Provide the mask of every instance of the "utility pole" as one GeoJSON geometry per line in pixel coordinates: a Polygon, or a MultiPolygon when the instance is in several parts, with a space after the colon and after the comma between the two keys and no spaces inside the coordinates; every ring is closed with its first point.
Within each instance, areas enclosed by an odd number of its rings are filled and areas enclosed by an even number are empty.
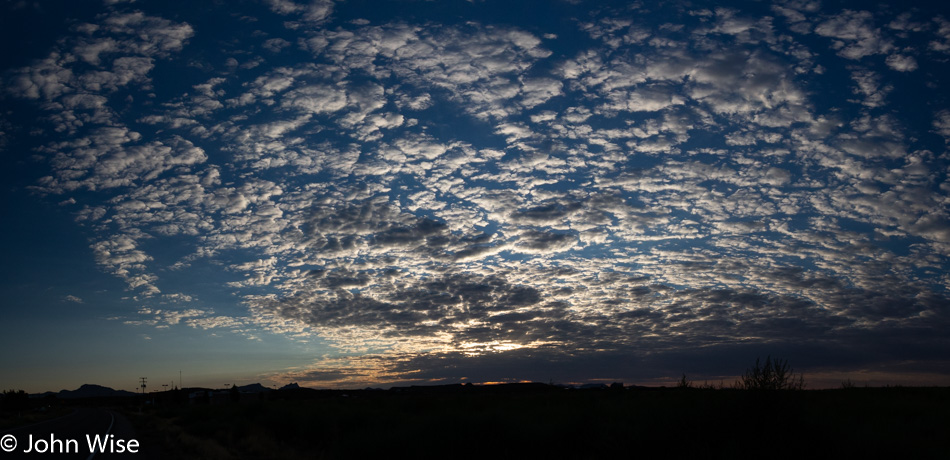
{"type": "Polygon", "coordinates": [[[142,377],[140,378],[142,391],[143,395],[145,394],[146,382],[146,377],[142,377]]]}

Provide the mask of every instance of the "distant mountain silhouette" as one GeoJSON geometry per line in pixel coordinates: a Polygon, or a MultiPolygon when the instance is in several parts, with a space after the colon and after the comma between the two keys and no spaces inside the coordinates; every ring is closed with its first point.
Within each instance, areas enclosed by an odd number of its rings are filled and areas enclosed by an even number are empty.
{"type": "Polygon", "coordinates": [[[281,387],[280,390],[289,390],[298,389],[300,388],[298,384],[296,383],[291,383],[281,387]]]}
{"type": "Polygon", "coordinates": [[[254,383],[246,385],[237,387],[241,393],[258,393],[265,392],[274,391],[273,388],[266,387],[259,383],[254,383]]]}
{"type": "Polygon", "coordinates": [[[58,398],[67,399],[87,398],[108,397],[122,397],[135,396],[137,393],[121,390],[115,390],[111,388],[92,384],[84,384],[76,390],[62,390],[58,393],[54,393],[58,398]]]}

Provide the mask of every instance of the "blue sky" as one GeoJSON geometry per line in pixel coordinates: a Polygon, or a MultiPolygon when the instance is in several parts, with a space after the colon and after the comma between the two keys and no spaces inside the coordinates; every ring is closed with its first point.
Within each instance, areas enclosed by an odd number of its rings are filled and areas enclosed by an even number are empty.
{"type": "Polygon", "coordinates": [[[95,383],[132,390],[141,375],[158,385],[184,374],[187,385],[261,382],[319,387],[358,387],[416,383],[515,381],[666,383],[681,375],[728,383],[761,355],[785,356],[816,387],[847,380],[871,384],[947,384],[950,229],[948,194],[950,12],[912,3],[868,8],[863,2],[738,2],[713,6],[683,2],[432,2],[288,1],[197,3],[112,0],[100,3],[5,2],[2,9],[3,53],[0,137],[3,183],[2,341],[9,353],[0,359],[5,387],[42,391],[95,383]]]}

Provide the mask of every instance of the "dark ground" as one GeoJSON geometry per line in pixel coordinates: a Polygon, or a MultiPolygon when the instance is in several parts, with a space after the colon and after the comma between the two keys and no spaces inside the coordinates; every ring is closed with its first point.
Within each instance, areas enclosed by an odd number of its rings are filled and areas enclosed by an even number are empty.
{"type": "Polygon", "coordinates": [[[414,458],[628,458],[658,451],[672,458],[859,458],[950,458],[950,388],[866,388],[796,391],[755,391],[696,389],[631,389],[569,390],[541,385],[522,386],[417,388],[400,391],[281,391],[268,394],[264,401],[242,400],[203,404],[176,404],[170,401],[126,411],[149,458],[213,459],[386,458],[402,453],[414,458]]]}
{"type": "MultiPolygon", "coordinates": [[[[140,452],[124,458],[157,459],[285,459],[390,458],[399,454],[411,458],[558,458],[585,459],[647,457],[704,458],[950,458],[950,388],[899,387],[785,391],[661,388],[566,389],[540,384],[513,384],[492,386],[449,386],[347,391],[295,389],[244,394],[220,391],[206,398],[189,398],[197,389],[150,394],[148,403],[141,397],[61,399],[47,397],[11,411],[8,399],[0,413],[0,419],[9,422],[0,432],[20,435],[53,432],[60,437],[80,437],[77,431],[104,432],[107,420],[114,435],[141,442],[140,452]]],[[[119,458],[100,454],[95,458],[119,458]]]]}

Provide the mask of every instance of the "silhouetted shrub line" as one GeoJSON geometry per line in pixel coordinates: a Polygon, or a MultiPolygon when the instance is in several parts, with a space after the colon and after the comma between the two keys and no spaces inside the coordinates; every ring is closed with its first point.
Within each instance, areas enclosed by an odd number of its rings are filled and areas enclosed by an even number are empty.
{"type": "Polygon", "coordinates": [[[765,360],[764,364],[760,364],[760,359],[757,357],[755,365],[751,368],[747,369],[745,374],[735,384],[735,388],[750,390],[801,390],[805,388],[805,382],[802,374],[796,375],[793,368],[788,364],[787,360],[779,359],[772,360],[770,354],[765,360]]]}
{"type": "MultiPolygon", "coordinates": [[[[754,366],[746,370],[745,374],[733,384],[732,388],[742,390],[803,390],[806,386],[802,373],[796,374],[793,368],[789,365],[787,360],[781,359],[773,360],[769,354],[763,364],[760,358],[756,358],[754,366]]],[[[693,383],[684,372],[675,387],[681,389],[695,388],[693,383]]],[[[718,387],[707,382],[697,388],[704,389],[725,389],[721,381],[718,387]]],[[[853,384],[849,381],[842,384],[842,388],[853,388],[853,384]]]]}

